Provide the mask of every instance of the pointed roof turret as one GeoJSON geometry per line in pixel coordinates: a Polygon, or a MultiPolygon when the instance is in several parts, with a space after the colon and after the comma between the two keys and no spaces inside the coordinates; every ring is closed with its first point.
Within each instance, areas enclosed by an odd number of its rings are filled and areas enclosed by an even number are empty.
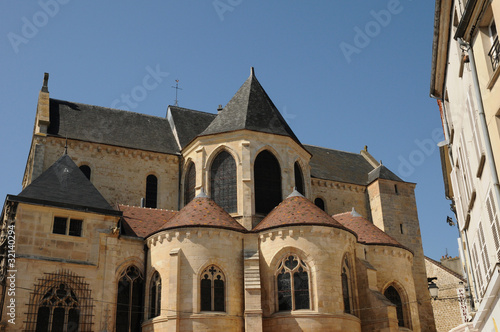
{"type": "Polygon", "coordinates": [[[228,103],[212,122],[199,136],[203,136],[245,129],[290,137],[301,144],[267,94],[255,76],[254,70],[252,66],[250,76],[244,83],[228,103]]]}
{"type": "Polygon", "coordinates": [[[79,209],[98,211],[105,210],[109,212],[111,210],[116,212],[88,179],[68,155],[65,154],[52,165],[23,190],[17,197],[24,201],[49,205],[79,209]]]}

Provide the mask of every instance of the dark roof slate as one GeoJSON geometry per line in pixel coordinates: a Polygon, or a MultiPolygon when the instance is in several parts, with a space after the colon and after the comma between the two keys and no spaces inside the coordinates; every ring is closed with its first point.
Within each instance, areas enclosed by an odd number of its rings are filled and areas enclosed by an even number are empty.
{"type": "Polygon", "coordinates": [[[370,183],[378,179],[383,179],[402,182],[404,181],[386,167],[385,166],[381,164],[376,168],[369,173],[368,176],[368,183],[370,183]]]}
{"type": "Polygon", "coordinates": [[[374,170],[374,167],[360,154],[353,153],[330,149],[309,145],[304,145],[304,148],[312,154],[312,157],[310,161],[311,171],[311,177],[316,178],[335,181],[355,184],[360,185],[368,185],[368,173],[374,170]]]}
{"type": "Polygon", "coordinates": [[[208,126],[215,118],[217,114],[203,112],[176,106],[169,106],[169,108],[175,128],[181,147],[183,148],[208,127],[208,126]]]}
{"type": "Polygon", "coordinates": [[[78,206],[91,209],[114,210],[91,182],[85,176],[69,156],[65,154],[38,177],[29,184],[18,196],[23,198],[32,199],[49,203],[55,203],[56,206],[63,204],[71,206],[78,206]]]}
{"type": "Polygon", "coordinates": [[[298,139],[288,125],[263,88],[255,76],[252,68],[251,74],[228,103],[212,122],[200,135],[201,136],[216,134],[245,129],[290,137],[300,144],[298,139]]]}
{"type": "Polygon", "coordinates": [[[67,138],[112,145],[170,154],[179,154],[179,149],[167,119],[153,116],[115,109],[65,101],[50,98],[50,124],[48,130],[48,134],[67,138]]]}

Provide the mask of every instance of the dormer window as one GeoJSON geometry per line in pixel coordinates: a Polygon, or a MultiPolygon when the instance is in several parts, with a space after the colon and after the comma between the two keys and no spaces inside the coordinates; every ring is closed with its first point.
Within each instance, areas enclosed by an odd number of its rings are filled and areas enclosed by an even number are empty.
{"type": "Polygon", "coordinates": [[[83,220],[64,217],[54,217],[53,230],[53,234],[57,234],[73,236],[82,237],[82,228],[83,220]]]}

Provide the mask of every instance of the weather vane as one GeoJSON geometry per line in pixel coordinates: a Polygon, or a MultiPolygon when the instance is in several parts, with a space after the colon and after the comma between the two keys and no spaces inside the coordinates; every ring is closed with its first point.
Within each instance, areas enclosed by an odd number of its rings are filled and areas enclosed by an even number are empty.
{"type": "Polygon", "coordinates": [[[179,88],[178,85],[179,80],[177,79],[174,81],[176,82],[176,86],[172,86],[172,88],[176,89],[175,105],[176,106],[178,106],[178,90],[182,90],[182,88],[179,88]]]}

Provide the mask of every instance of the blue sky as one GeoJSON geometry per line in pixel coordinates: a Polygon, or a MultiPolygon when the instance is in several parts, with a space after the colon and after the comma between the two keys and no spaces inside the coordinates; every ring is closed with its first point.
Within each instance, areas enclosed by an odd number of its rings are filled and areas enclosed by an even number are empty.
{"type": "Polygon", "coordinates": [[[225,105],[249,75],[250,67],[254,66],[257,77],[302,143],[358,153],[366,144],[370,153],[406,181],[417,183],[416,195],[425,254],[437,260],[446,253],[457,255],[457,229],[446,224],[446,216],[453,215],[444,194],[437,142],[443,139],[437,103],[429,95],[434,7],[433,1],[394,0],[382,1],[260,1],[238,0],[176,1],[99,1],[53,0],[27,1],[5,0],[0,3],[0,99],[2,103],[0,139],[0,196],[19,193],[32,135],[37,100],[44,72],[50,72],[49,89],[52,98],[129,110],[164,117],[167,107],[175,101],[175,80],[179,79],[179,106],[216,113],[218,104],[225,105]]]}

